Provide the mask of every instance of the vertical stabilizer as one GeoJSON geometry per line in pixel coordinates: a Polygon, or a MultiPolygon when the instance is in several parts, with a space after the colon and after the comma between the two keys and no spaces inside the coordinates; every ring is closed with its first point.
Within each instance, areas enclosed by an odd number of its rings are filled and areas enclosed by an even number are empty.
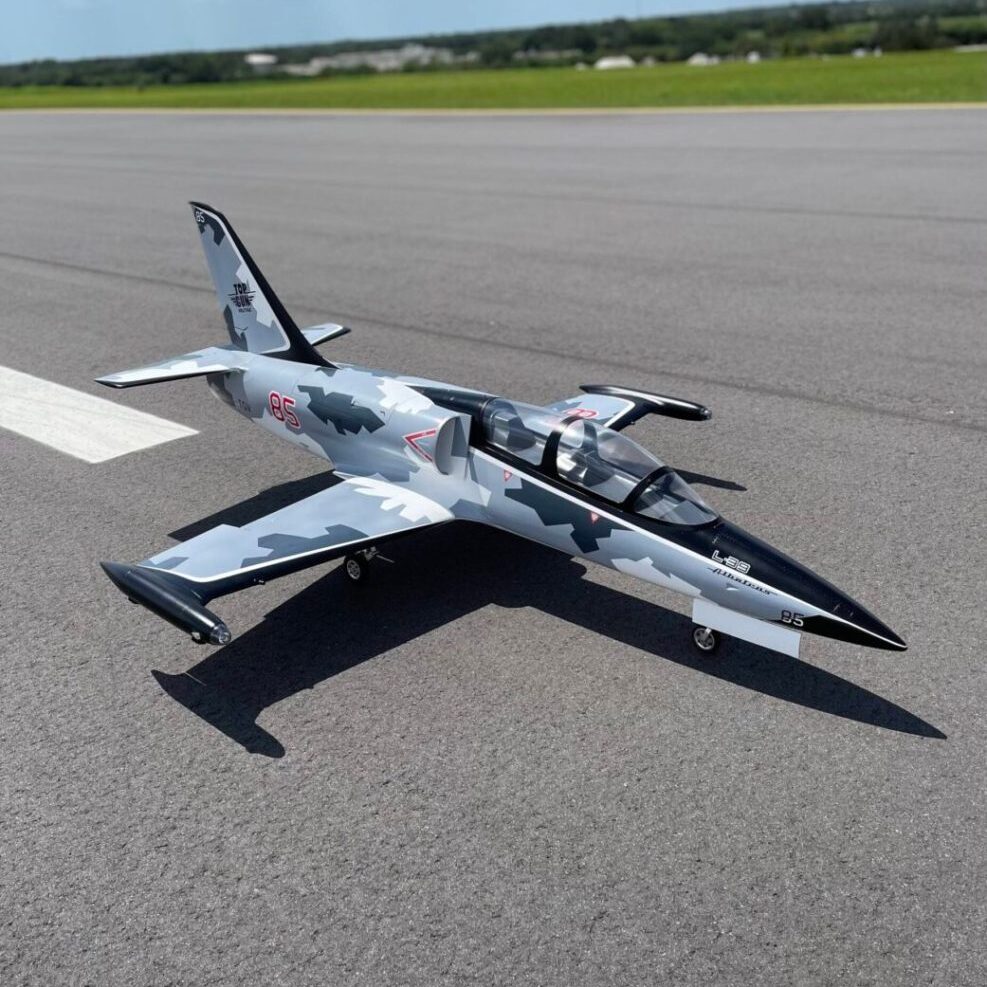
{"type": "Polygon", "coordinates": [[[220,306],[232,343],[240,349],[279,358],[323,366],[331,366],[308,341],[292,320],[230,224],[221,213],[202,203],[191,202],[193,212],[220,306]]]}

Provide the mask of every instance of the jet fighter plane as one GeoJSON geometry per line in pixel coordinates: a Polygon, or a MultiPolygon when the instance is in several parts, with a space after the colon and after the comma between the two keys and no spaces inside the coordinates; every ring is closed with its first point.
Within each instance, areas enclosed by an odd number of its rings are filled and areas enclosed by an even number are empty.
{"type": "Polygon", "coordinates": [[[793,559],[717,515],[675,471],[622,432],[647,414],[702,422],[711,412],[695,402],[614,385],[584,385],[580,394],[543,407],[464,387],[324,359],[316,347],[350,331],[337,323],[298,328],[225,217],[208,205],[192,202],[193,213],[230,341],[98,380],[115,389],[202,376],[218,398],[241,415],[325,461],[338,483],[241,527],[222,524],[136,564],[101,563],[109,578],[131,599],[190,634],[194,642],[224,645],[232,639],[227,625],[206,606],[215,598],[342,556],[347,578],[363,584],[383,543],[419,529],[455,521],[486,524],[691,597],[694,642],[705,655],[715,650],[721,633],[796,657],[802,632],[884,649],[905,650],[905,642],[861,605],[793,559]]]}

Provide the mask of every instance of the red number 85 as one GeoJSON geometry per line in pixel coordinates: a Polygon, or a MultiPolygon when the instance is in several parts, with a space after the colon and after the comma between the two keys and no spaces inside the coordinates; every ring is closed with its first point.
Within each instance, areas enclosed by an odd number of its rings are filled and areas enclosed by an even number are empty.
{"type": "Polygon", "coordinates": [[[300,421],[291,409],[295,406],[295,399],[286,395],[282,395],[276,391],[270,391],[269,396],[269,406],[272,416],[279,421],[285,422],[290,428],[300,429],[300,421]]]}

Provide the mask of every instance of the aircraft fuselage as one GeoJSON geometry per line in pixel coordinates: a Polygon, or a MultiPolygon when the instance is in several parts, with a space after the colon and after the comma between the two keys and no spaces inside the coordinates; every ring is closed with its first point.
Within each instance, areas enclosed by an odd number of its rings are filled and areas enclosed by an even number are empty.
{"type": "MultiPolygon", "coordinates": [[[[548,435],[545,452],[526,457],[494,443],[483,429],[484,408],[495,396],[438,382],[347,365],[317,367],[246,353],[247,367],[242,373],[210,375],[212,392],[244,416],[320,458],[342,477],[376,477],[411,488],[448,509],[454,518],[490,525],[685,595],[694,601],[694,618],[726,632],[790,654],[797,653],[798,634],[804,631],[879,648],[903,650],[904,642],[862,606],[794,560],[718,516],[700,524],[673,524],[639,514],[629,504],[561,478],[557,434],[548,435]]],[[[557,417],[556,434],[587,413],[576,407],[557,417]]]]}

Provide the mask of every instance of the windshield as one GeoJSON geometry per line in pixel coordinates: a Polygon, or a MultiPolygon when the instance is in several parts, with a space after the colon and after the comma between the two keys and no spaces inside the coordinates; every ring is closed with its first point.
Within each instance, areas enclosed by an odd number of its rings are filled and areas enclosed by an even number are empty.
{"type": "Polygon", "coordinates": [[[561,417],[542,408],[500,399],[489,402],[483,413],[483,426],[487,441],[519,458],[536,465],[541,463],[545,445],[548,438],[561,421],[561,417]]]}
{"type": "Polygon", "coordinates": [[[671,471],[664,474],[642,492],[635,502],[632,509],[639,514],[667,523],[690,526],[694,526],[707,523],[716,519],[716,513],[707,505],[700,498],[677,473],[671,471]]]}
{"type": "Polygon", "coordinates": [[[591,490],[595,493],[617,503],[623,502],[639,482],[662,466],[661,462],[626,436],[588,421],[580,419],[568,425],[560,437],[556,459],[556,468],[560,478],[591,490]]]}

